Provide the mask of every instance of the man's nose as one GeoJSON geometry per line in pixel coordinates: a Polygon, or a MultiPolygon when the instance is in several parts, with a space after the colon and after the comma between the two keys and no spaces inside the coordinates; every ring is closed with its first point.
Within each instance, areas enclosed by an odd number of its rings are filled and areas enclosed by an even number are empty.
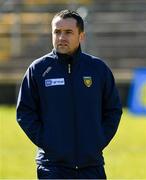
{"type": "Polygon", "coordinates": [[[61,40],[65,39],[65,33],[63,32],[61,33],[60,34],[59,39],[61,40]]]}

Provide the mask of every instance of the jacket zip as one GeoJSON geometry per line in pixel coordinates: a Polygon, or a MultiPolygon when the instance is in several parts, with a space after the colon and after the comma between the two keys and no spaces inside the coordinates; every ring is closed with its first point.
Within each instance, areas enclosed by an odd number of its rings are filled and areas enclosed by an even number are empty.
{"type": "Polygon", "coordinates": [[[72,73],[71,65],[72,64],[68,63],[68,74],[69,80],[71,87],[71,96],[73,105],[73,109],[74,121],[74,130],[75,128],[74,133],[75,135],[74,136],[75,140],[74,138],[75,150],[75,161],[77,164],[75,164],[75,168],[78,169],[78,165],[77,166],[78,163],[78,135],[77,130],[79,129],[77,129],[76,114],[75,105],[74,96],[74,92],[73,87],[74,89],[72,76],[71,72],[72,73]]]}
{"type": "Polygon", "coordinates": [[[68,74],[71,74],[71,65],[72,64],[68,63],[68,74]]]}

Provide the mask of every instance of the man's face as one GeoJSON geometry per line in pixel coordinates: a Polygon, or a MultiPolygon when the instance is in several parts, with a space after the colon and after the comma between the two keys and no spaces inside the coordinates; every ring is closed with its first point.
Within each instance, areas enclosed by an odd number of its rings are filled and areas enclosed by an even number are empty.
{"type": "Polygon", "coordinates": [[[53,20],[52,25],[52,38],[53,46],[56,50],[58,52],[64,54],[70,54],[74,53],[74,52],[79,46],[79,45],[84,38],[84,32],[79,32],[79,30],[76,23],[76,20],[72,18],[69,18],[63,19],[59,17],[57,17],[53,20]]]}

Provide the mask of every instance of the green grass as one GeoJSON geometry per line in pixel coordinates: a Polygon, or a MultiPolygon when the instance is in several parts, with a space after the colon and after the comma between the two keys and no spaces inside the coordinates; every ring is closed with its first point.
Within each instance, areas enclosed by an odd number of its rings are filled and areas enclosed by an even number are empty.
{"type": "MultiPolygon", "coordinates": [[[[145,169],[146,167],[146,117],[135,116],[131,114],[124,110],[124,112],[117,134],[109,145],[104,151],[105,163],[105,167],[107,175],[109,179],[146,179],[146,173],[145,169]]],[[[0,178],[15,179],[36,179],[36,166],[35,164],[36,148],[24,134],[16,122],[15,117],[15,107],[0,106],[0,178]]]]}
{"type": "Polygon", "coordinates": [[[16,124],[15,112],[15,108],[13,107],[6,107],[0,106],[0,178],[15,179],[25,179],[36,178],[36,168],[34,159],[36,154],[36,149],[34,145],[31,142],[24,134],[17,123],[16,124]]]}
{"type": "Polygon", "coordinates": [[[129,113],[125,110],[124,111],[118,131],[116,135],[110,144],[105,150],[104,152],[106,164],[106,171],[109,178],[120,179],[146,179],[146,127],[146,116],[144,117],[135,116],[129,113]]]}

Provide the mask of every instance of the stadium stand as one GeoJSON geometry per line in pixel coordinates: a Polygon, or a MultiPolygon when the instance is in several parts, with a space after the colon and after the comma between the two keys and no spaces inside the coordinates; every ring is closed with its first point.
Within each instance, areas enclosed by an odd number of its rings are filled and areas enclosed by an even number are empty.
{"type": "Polygon", "coordinates": [[[82,48],[88,53],[91,53],[104,59],[107,64],[112,68],[120,91],[123,103],[125,106],[126,102],[129,85],[133,75],[133,70],[138,67],[142,67],[146,66],[146,40],[146,23],[145,19],[146,15],[146,0],[128,0],[124,1],[120,0],[55,0],[1,0],[0,5],[0,89],[2,97],[0,95],[0,103],[9,102],[7,103],[15,102],[18,87],[25,71],[29,64],[35,59],[47,53],[52,49],[51,40],[51,30],[50,23],[53,16],[57,11],[68,8],[70,9],[77,10],[85,15],[85,22],[87,38],[82,48]],[[9,89],[8,93],[4,90],[7,88],[9,89]]]}

